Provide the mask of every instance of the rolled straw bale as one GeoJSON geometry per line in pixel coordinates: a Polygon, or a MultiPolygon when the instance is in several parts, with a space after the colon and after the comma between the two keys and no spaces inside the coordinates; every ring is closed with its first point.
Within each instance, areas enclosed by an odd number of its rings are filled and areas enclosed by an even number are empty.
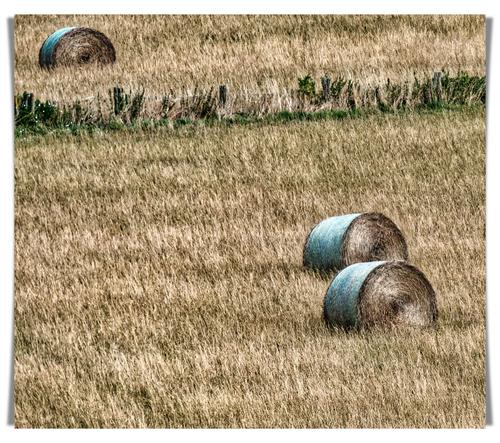
{"type": "Polygon", "coordinates": [[[405,325],[410,326],[426,327],[434,324],[437,318],[437,308],[435,292],[424,274],[418,269],[403,261],[376,261],[370,262],[353,264],[344,269],[334,278],[327,291],[324,301],[324,318],[328,325],[349,329],[350,328],[382,328],[405,325]]]}
{"type": "Polygon", "coordinates": [[[403,235],[396,225],[389,218],[379,213],[357,213],[332,217],[322,221],[311,229],[305,243],[303,253],[303,262],[304,266],[319,270],[341,269],[353,263],[383,260],[408,260],[408,249],[403,235]]]}
{"type": "Polygon", "coordinates": [[[56,31],[45,40],[39,51],[39,63],[42,68],[52,68],[59,65],[71,66],[96,63],[99,64],[106,64],[115,62],[116,58],[115,50],[110,40],[105,35],[100,32],[90,28],[80,27],[65,27],[56,31]]]}

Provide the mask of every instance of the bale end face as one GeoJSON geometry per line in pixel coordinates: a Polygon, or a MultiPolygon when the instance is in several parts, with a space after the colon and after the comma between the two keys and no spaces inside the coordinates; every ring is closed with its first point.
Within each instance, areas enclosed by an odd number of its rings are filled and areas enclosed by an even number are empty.
{"type": "Polygon", "coordinates": [[[382,265],[369,274],[363,286],[358,304],[358,316],[363,327],[368,328],[409,326],[414,327],[430,327],[436,323],[438,314],[435,291],[425,275],[417,268],[403,261],[392,261],[382,265]]]}
{"type": "Polygon", "coordinates": [[[40,49],[39,56],[39,63],[41,67],[46,69],[53,68],[57,66],[76,66],[90,64],[107,64],[116,62],[116,52],[110,40],[102,33],[91,28],[79,27],[70,27],[57,30],[46,39],[40,49]]]}
{"type": "Polygon", "coordinates": [[[373,213],[363,213],[352,222],[346,231],[342,251],[342,262],[344,266],[348,266],[354,263],[374,261],[408,260],[408,248],[404,237],[402,233],[393,221],[381,213],[371,212],[373,213]]]}
{"type": "Polygon", "coordinates": [[[346,268],[338,274],[331,284],[325,297],[324,306],[324,316],[328,325],[350,329],[383,329],[406,326],[417,327],[425,327],[432,326],[437,321],[437,307],[435,293],[431,285],[422,272],[416,268],[403,261],[395,261],[385,262],[356,263],[346,268]]]}

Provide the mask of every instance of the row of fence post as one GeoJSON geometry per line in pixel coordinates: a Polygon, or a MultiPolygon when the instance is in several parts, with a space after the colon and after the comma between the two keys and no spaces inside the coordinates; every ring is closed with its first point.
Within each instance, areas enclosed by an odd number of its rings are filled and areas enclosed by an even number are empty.
{"type": "MultiPolygon", "coordinates": [[[[431,89],[426,94],[428,95],[423,99],[428,103],[433,101],[440,102],[442,99],[442,72],[438,71],[439,72],[434,72],[431,83],[431,89]]],[[[114,105],[114,111],[117,116],[126,106],[126,101],[123,89],[117,86],[113,89],[114,105]]],[[[220,84],[218,91],[218,106],[220,110],[224,110],[229,102],[229,87],[225,84],[220,84]]],[[[321,78],[321,99],[326,102],[331,98],[331,92],[332,80],[330,76],[326,75],[321,78]]],[[[350,81],[348,85],[349,91],[349,107],[355,107],[354,97],[352,91],[352,84],[350,81]]],[[[380,88],[376,86],[375,91],[376,99],[378,103],[382,103],[383,101],[380,94],[380,88]]]]}
{"type": "MultiPolygon", "coordinates": [[[[425,96],[424,101],[428,103],[435,101],[439,103],[442,99],[442,80],[443,76],[442,72],[438,71],[433,74],[430,90],[424,92],[425,96]]],[[[125,108],[128,103],[128,96],[120,86],[114,86],[112,95],[114,115],[119,115],[125,108]]],[[[32,111],[34,103],[34,97],[32,93],[25,93],[21,96],[16,96],[14,105],[16,116],[19,111],[28,112],[32,111]]],[[[220,84],[218,90],[218,108],[222,111],[228,106],[229,100],[229,89],[227,84],[220,84]]],[[[331,90],[332,80],[327,74],[326,76],[321,77],[321,99],[326,102],[331,98],[331,90]]],[[[376,86],[375,90],[376,100],[381,103],[380,88],[376,86]]],[[[348,84],[352,89],[352,83],[348,84]]],[[[349,95],[351,98],[352,90],[349,95]]]]}

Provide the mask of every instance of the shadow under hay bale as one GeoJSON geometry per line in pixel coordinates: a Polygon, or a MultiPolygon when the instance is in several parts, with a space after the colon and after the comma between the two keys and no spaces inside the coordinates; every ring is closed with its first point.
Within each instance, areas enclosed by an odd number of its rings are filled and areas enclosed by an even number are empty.
{"type": "Polygon", "coordinates": [[[423,273],[415,267],[403,261],[376,261],[365,263],[356,263],[344,269],[337,275],[328,288],[324,301],[323,310],[325,320],[329,326],[333,326],[349,329],[360,329],[387,328],[401,326],[428,327],[433,325],[437,319],[437,306],[435,293],[431,285],[423,273]]]}
{"type": "Polygon", "coordinates": [[[379,213],[363,213],[361,214],[353,214],[331,217],[322,221],[311,229],[305,243],[303,253],[303,265],[310,268],[323,271],[343,269],[353,263],[383,260],[408,260],[408,249],[403,235],[396,225],[389,218],[379,213]]]}
{"type": "Polygon", "coordinates": [[[115,50],[110,40],[105,35],[100,32],[90,28],[80,27],[66,27],[56,31],[45,40],[39,51],[39,63],[42,68],[53,68],[57,66],[72,66],[90,64],[107,64],[116,62],[116,55],[115,50]]]}

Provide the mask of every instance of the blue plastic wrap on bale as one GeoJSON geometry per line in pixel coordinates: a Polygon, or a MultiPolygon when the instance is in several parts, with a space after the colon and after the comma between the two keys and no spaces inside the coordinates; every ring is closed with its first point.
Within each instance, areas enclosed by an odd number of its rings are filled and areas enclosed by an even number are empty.
{"type": "Polygon", "coordinates": [[[43,66],[47,66],[52,64],[52,60],[53,52],[57,44],[62,37],[67,33],[76,27],[66,27],[60,29],[56,31],[47,38],[43,44],[40,53],[40,64],[43,66]]]}
{"type": "Polygon", "coordinates": [[[357,263],[349,266],[342,270],[335,278],[328,289],[324,302],[325,315],[329,322],[334,325],[349,328],[358,326],[358,303],[360,290],[369,274],[378,267],[388,262],[385,261],[369,262],[357,263]]]}
{"type": "Polygon", "coordinates": [[[321,270],[336,269],[340,269],[342,265],[342,247],[344,236],[352,221],[358,217],[360,213],[331,217],[322,221],[317,225],[313,229],[309,235],[304,251],[304,264],[312,268],[321,270]]]}

